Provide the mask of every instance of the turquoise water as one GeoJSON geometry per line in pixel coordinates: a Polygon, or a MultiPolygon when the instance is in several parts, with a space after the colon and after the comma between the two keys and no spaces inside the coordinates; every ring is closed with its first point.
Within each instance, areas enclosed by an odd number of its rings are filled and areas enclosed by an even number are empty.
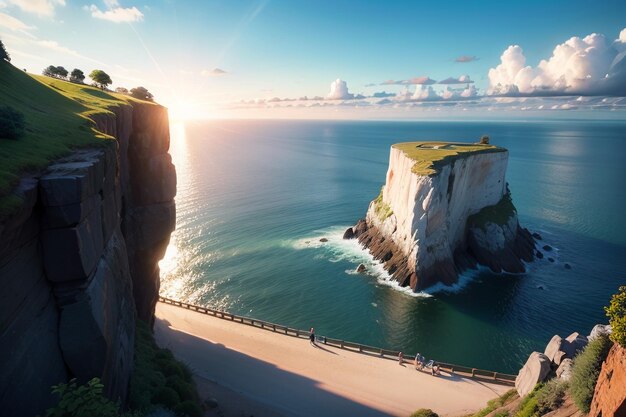
{"type": "Polygon", "coordinates": [[[619,285],[626,285],[626,123],[570,121],[544,122],[381,122],[309,121],[220,121],[172,125],[172,153],[179,174],[177,229],[162,265],[162,295],[304,329],[314,326],[319,334],[412,353],[418,351],[432,359],[505,372],[516,372],[532,350],[542,350],[553,334],[587,333],[595,323],[606,321],[602,309],[619,285]],[[360,262],[374,262],[354,241],[341,241],[343,230],[365,215],[370,200],[376,196],[385,179],[390,144],[410,140],[443,140],[472,141],[486,133],[493,143],[510,149],[507,177],[522,225],[541,234],[555,250],[530,265],[525,275],[496,275],[484,270],[468,272],[453,291],[430,290],[428,294],[412,295],[390,286],[381,267],[366,277],[352,272],[360,262]]]}

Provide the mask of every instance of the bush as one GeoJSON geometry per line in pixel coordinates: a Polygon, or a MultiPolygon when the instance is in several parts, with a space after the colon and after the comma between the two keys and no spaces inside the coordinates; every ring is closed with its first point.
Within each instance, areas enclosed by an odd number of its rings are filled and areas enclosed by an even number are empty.
{"type": "Polygon", "coordinates": [[[537,399],[530,393],[522,403],[521,403],[517,413],[516,413],[515,417],[534,417],[537,409],[537,399]]]}
{"type": "Polygon", "coordinates": [[[427,409],[421,408],[423,409],[419,409],[412,413],[410,417],[439,417],[437,413],[433,412],[431,409],[427,409]]]}
{"type": "Polygon", "coordinates": [[[173,410],[177,416],[184,417],[184,416],[191,417],[202,417],[203,413],[202,409],[196,402],[190,401],[185,401],[178,404],[173,410]]]}
{"type": "Polygon", "coordinates": [[[9,139],[16,139],[24,135],[25,128],[24,115],[20,112],[9,106],[2,106],[0,109],[0,138],[9,139]]]}
{"type": "Polygon", "coordinates": [[[472,415],[472,417],[483,417],[500,407],[504,406],[516,398],[517,392],[515,389],[511,389],[503,394],[499,397],[488,401],[487,407],[472,415]]]}
{"type": "Polygon", "coordinates": [[[494,417],[509,417],[509,412],[508,410],[505,410],[498,412],[495,414],[494,413],[494,417]]]}
{"type": "Polygon", "coordinates": [[[171,409],[180,403],[180,397],[177,392],[173,388],[167,387],[161,387],[152,397],[152,404],[159,404],[171,409]]]}
{"type": "Polygon", "coordinates": [[[52,393],[59,394],[59,403],[55,406],[47,410],[46,417],[115,417],[119,415],[119,405],[103,396],[103,386],[98,378],[94,378],[84,385],[78,385],[75,379],[70,380],[68,384],[62,383],[52,387],[52,393]]]}
{"type": "Polygon", "coordinates": [[[572,374],[569,391],[574,402],[582,413],[588,413],[593,396],[596,383],[598,378],[602,363],[606,358],[611,347],[612,343],[605,334],[590,342],[580,354],[575,357],[572,368],[572,374]]]}
{"type": "Polygon", "coordinates": [[[612,332],[610,338],[616,343],[625,348],[626,348],[626,286],[621,286],[616,294],[613,295],[609,306],[605,308],[606,314],[609,318],[609,322],[612,328],[612,332]]]}
{"type": "Polygon", "coordinates": [[[565,393],[568,387],[568,382],[555,378],[546,383],[536,394],[537,406],[537,411],[538,415],[543,415],[558,408],[563,404],[565,393]]]}

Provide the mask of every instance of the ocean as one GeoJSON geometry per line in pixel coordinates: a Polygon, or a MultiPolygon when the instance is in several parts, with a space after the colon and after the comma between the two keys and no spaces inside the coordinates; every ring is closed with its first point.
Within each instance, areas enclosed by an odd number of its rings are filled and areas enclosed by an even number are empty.
{"type": "Polygon", "coordinates": [[[161,295],[303,329],[315,327],[317,334],[407,352],[450,363],[515,374],[533,350],[542,351],[553,334],[588,333],[595,323],[607,323],[603,308],[620,285],[626,285],[626,121],[478,121],[434,122],[233,120],[173,123],[171,153],[178,172],[177,227],[161,266],[161,295]],[[507,177],[521,225],[543,236],[540,246],[549,245],[554,249],[528,266],[525,275],[494,274],[484,269],[465,273],[456,287],[434,287],[416,295],[391,283],[382,267],[354,241],[341,240],[344,230],[363,216],[385,180],[391,143],[415,140],[475,142],[483,135],[490,135],[491,143],[510,149],[507,177]],[[359,262],[370,266],[370,275],[355,274],[359,262]]]}

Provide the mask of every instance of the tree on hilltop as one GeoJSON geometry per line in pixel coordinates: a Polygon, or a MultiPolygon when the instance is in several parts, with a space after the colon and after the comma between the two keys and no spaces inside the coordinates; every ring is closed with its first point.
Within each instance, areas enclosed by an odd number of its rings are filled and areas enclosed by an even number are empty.
{"type": "Polygon", "coordinates": [[[56,73],[58,78],[66,79],[69,73],[63,66],[57,66],[56,69],[56,73]]]}
{"type": "Polygon", "coordinates": [[[0,60],[4,60],[8,62],[12,61],[11,60],[9,55],[5,48],[5,47],[2,41],[0,39],[0,60]]]}
{"type": "Polygon", "coordinates": [[[123,87],[117,87],[115,90],[116,93],[125,94],[129,94],[129,92],[127,88],[123,87]]]}
{"type": "Polygon", "coordinates": [[[145,87],[139,86],[140,87],[132,88],[130,91],[131,96],[138,99],[149,101],[153,101],[153,96],[145,87]]]}
{"type": "Polygon", "coordinates": [[[85,76],[82,70],[76,68],[71,72],[70,77],[70,81],[72,82],[81,84],[84,83],[85,76]]]}
{"type": "Polygon", "coordinates": [[[104,90],[110,84],[112,84],[112,80],[108,74],[101,70],[93,70],[90,74],[89,76],[100,88],[104,90]]]}
{"type": "Polygon", "coordinates": [[[56,78],[65,79],[66,79],[69,73],[63,66],[58,66],[50,65],[43,70],[43,75],[56,78]]]}

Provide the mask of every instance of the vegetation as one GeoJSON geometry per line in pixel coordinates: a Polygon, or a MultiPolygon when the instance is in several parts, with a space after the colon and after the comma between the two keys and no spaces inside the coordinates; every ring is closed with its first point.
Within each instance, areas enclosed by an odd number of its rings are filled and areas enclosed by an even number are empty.
{"type": "Polygon", "coordinates": [[[68,75],[68,71],[62,66],[56,66],[50,65],[43,70],[42,74],[49,77],[57,78],[62,79],[66,79],[68,75]]]}
{"type": "Polygon", "coordinates": [[[89,76],[102,90],[106,89],[106,87],[110,84],[112,84],[112,80],[108,74],[101,70],[96,69],[91,72],[89,76]]]}
{"type": "Polygon", "coordinates": [[[116,93],[123,94],[129,94],[129,92],[127,88],[123,87],[117,87],[115,90],[116,93]]]}
{"type": "Polygon", "coordinates": [[[459,158],[479,153],[485,153],[506,152],[506,149],[497,147],[492,145],[480,144],[452,143],[438,142],[407,142],[393,145],[393,148],[399,149],[416,162],[412,168],[412,172],[418,175],[433,176],[437,174],[441,167],[459,158]]]}
{"type": "Polygon", "coordinates": [[[153,96],[146,88],[139,86],[141,87],[132,88],[130,91],[131,96],[140,100],[153,101],[153,96]]]}
{"type": "Polygon", "coordinates": [[[582,352],[575,357],[572,368],[572,374],[569,391],[574,402],[582,413],[588,413],[593,396],[595,387],[600,371],[602,363],[605,360],[612,345],[609,337],[605,335],[601,335],[589,343],[582,352]]]}
{"type": "Polygon", "coordinates": [[[16,139],[23,136],[25,128],[24,115],[20,112],[9,106],[0,106],[0,139],[16,139]]]}
{"type": "Polygon", "coordinates": [[[517,391],[515,389],[511,389],[499,397],[489,401],[487,404],[487,407],[472,415],[472,417],[483,417],[495,410],[503,406],[508,404],[515,399],[517,395],[517,391]]]}
{"type": "Polygon", "coordinates": [[[52,393],[57,394],[60,398],[58,404],[47,410],[46,417],[116,417],[120,415],[120,405],[108,399],[103,395],[103,386],[98,378],[94,378],[84,385],[78,385],[76,379],[72,379],[68,384],[63,383],[52,387],[52,393]]]}
{"type": "Polygon", "coordinates": [[[422,408],[423,409],[419,409],[412,413],[410,417],[439,417],[437,413],[436,413],[430,409],[426,409],[422,408]]]}
{"type": "Polygon", "coordinates": [[[560,407],[563,403],[566,391],[568,387],[568,382],[555,378],[546,383],[536,394],[537,406],[536,414],[541,416],[560,407]]]}
{"type": "Polygon", "coordinates": [[[489,144],[489,136],[485,135],[484,135],[482,136],[481,137],[479,143],[482,144],[489,144]]]}
{"type": "Polygon", "coordinates": [[[626,348],[626,286],[621,286],[616,294],[613,295],[609,306],[604,308],[609,319],[609,322],[612,328],[612,332],[610,336],[611,340],[623,347],[626,348]]]}
{"type": "Polygon", "coordinates": [[[10,56],[6,50],[6,49],[2,41],[0,39],[0,61],[4,60],[5,61],[9,62],[11,61],[10,56]]]}
{"type": "Polygon", "coordinates": [[[501,225],[505,225],[516,212],[516,210],[512,202],[511,194],[508,191],[497,204],[485,207],[475,214],[468,218],[468,224],[474,227],[482,228],[489,222],[501,225]]]}
{"type": "Polygon", "coordinates": [[[76,68],[71,72],[70,77],[70,81],[76,83],[83,84],[84,82],[85,76],[82,70],[76,68]]]}
{"type": "Polygon", "coordinates": [[[160,349],[156,344],[148,325],[142,322],[138,322],[136,334],[135,363],[135,369],[131,377],[130,388],[130,405],[132,409],[144,412],[149,412],[159,405],[172,410],[178,415],[186,415],[190,417],[202,416],[202,410],[191,373],[187,367],[176,360],[170,351],[166,349],[160,349]]]}
{"type": "Polygon", "coordinates": [[[378,197],[374,201],[375,211],[381,222],[385,220],[393,214],[393,212],[389,205],[383,201],[383,190],[382,187],[378,197]]]}

